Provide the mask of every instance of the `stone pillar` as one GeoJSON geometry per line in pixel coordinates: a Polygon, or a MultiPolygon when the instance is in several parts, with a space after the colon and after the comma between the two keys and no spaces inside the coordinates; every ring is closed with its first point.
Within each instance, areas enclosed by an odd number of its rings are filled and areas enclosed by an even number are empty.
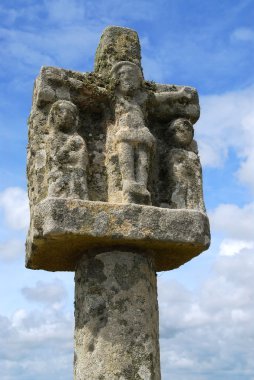
{"type": "Polygon", "coordinates": [[[130,379],[161,380],[160,370],[157,291],[156,274],[152,259],[142,254],[128,251],[109,251],[91,256],[85,254],[78,263],[75,276],[75,337],[74,380],[126,380],[130,379]]]}
{"type": "Polygon", "coordinates": [[[210,230],[203,200],[201,167],[193,128],[199,117],[200,110],[197,90],[193,87],[162,84],[146,81],[142,73],[140,46],[137,33],[130,29],[112,26],[104,31],[96,54],[95,72],[83,73],[52,67],[43,67],[35,83],[32,110],[29,119],[29,136],[27,169],[31,220],[26,245],[26,266],[31,269],[41,269],[49,271],[76,271],[75,318],[75,380],[126,380],[131,379],[160,380],[158,332],[158,312],[156,282],[156,272],[175,269],[184,264],[208,248],[210,243],[210,230]]]}

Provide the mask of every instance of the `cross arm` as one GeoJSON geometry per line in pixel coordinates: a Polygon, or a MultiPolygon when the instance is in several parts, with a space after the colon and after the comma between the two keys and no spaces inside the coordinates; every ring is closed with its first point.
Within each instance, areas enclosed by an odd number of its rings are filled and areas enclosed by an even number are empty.
{"type": "Polygon", "coordinates": [[[155,90],[152,97],[152,103],[151,112],[152,116],[162,121],[167,121],[171,120],[175,118],[181,117],[189,119],[193,124],[198,120],[200,113],[199,100],[197,91],[195,88],[187,86],[166,85],[160,84],[155,84],[155,90]]]}
{"type": "Polygon", "coordinates": [[[108,102],[108,92],[103,82],[98,75],[91,73],[81,73],[54,67],[46,66],[47,67],[42,67],[40,73],[35,82],[34,91],[34,105],[40,108],[44,108],[47,104],[52,103],[58,100],[69,100],[78,106],[80,106],[84,109],[88,109],[92,111],[98,111],[108,102]]]}

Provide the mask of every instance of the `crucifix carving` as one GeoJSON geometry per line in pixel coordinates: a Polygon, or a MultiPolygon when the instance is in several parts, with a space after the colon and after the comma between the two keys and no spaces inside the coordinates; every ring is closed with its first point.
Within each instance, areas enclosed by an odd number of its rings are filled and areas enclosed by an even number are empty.
{"type": "Polygon", "coordinates": [[[74,376],[75,380],[88,379],[143,379],[160,380],[156,271],[175,269],[209,247],[210,240],[209,225],[203,200],[201,167],[194,135],[193,125],[199,119],[199,105],[197,92],[193,87],[159,84],[145,80],[142,72],[139,39],[134,30],[118,27],[108,27],[103,34],[96,53],[95,70],[91,73],[82,73],[51,67],[43,67],[35,83],[32,109],[29,121],[28,163],[27,167],[31,216],[30,228],[27,239],[26,267],[34,269],[75,271],[75,337],[74,376]]]}

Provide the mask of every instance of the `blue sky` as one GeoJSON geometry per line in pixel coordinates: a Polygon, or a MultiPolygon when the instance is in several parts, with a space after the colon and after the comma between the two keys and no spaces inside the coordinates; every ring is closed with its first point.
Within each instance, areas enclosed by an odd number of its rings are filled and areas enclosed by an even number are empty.
{"type": "Polygon", "coordinates": [[[211,222],[212,244],[210,250],[179,269],[158,275],[160,313],[162,378],[166,380],[254,380],[254,303],[254,232],[254,169],[254,26],[254,0],[156,0],[97,1],[77,0],[1,0],[0,5],[0,147],[1,151],[0,174],[0,371],[2,380],[62,379],[72,379],[73,331],[73,274],[32,271],[24,268],[24,244],[29,216],[27,203],[25,170],[27,135],[27,119],[30,111],[33,83],[42,65],[51,65],[81,71],[92,71],[95,51],[102,31],[107,25],[118,25],[135,29],[139,34],[142,47],[142,59],[145,78],[159,82],[191,85],[199,90],[202,116],[195,127],[203,167],[205,199],[211,222]]]}

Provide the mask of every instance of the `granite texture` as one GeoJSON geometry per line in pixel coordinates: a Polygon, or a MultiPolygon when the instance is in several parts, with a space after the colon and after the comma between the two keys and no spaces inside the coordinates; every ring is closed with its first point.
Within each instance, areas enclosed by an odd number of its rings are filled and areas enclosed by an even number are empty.
{"type": "Polygon", "coordinates": [[[27,240],[27,248],[26,267],[33,269],[43,269],[51,271],[71,271],[75,270],[77,262],[84,253],[91,251],[102,250],[110,247],[116,250],[120,247],[139,250],[149,256],[154,257],[156,271],[175,269],[208,248],[210,242],[209,223],[206,214],[196,210],[157,208],[159,207],[130,204],[115,204],[104,202],[96,202],[65,198],[47,198],[35,207],[33,220],[27,240]]]}
{"type": "Polygon", "coordinates": [[[158,326],[157,280],[152,259],[135,252],[119,251],[115,252],[107,251],[92,257],[84,255],[78,263],[75,278],[75,335],[74,358],[74,379],[79,380],[136,380],[161,380],[160,369],[158,326]]]}
{"type": "Polygon", "coordinates": [[[210,231],[203,198],[202,173],[197,144],[194,138],[194,125],[199,118],[200,111],[198,93],[194,87],[160,84],[145,80],[142,69],[140,45],[137,33],[131,29],[111,26],[103,32],[96,54],[94,71],[84,73],[53,67],[42,67],[34,86],[32,109],[29,119],[29,137],[27,155],[27,172],[31,219],[26,246],[26,266],[31,269],[42,269],[50,271],[75,271],[75,341],[74,380],[160,380],[158,333],[158,312],[156,282],[156,271],[172,270],[182,265],[208,248],[210,243],[210,231]]]}

